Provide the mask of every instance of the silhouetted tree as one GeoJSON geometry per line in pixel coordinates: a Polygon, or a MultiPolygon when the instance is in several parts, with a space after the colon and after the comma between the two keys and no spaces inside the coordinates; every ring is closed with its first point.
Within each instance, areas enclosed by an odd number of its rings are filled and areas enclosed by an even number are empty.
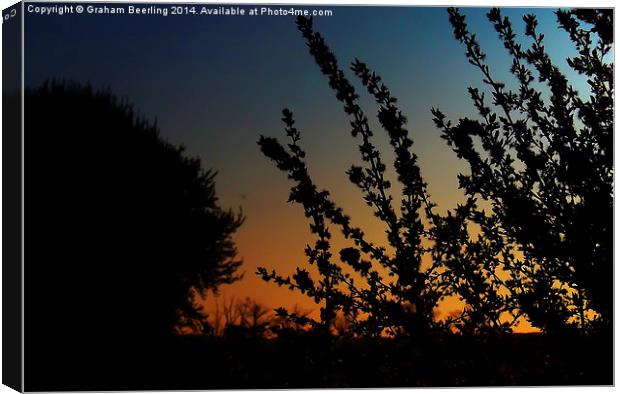
{"type": "Polygon", "coordinates": [[[226,330],[226,334],[239,335],[252,338],[256,338],[268,336],[272,318],[272,311],[256,301],[246,297],[243,301],[237,301],[233,308],[236,310],[237,321],[234,321],[227,325],[226,330]]]}
{"type": "MultiPolygon", "coordinates": [[[[360,139],[359,149],[364,166],[352,166],[346,174],[363,193],[363,198],[386,227],[387,241],[394,253],[366,241],[362,230],[351,225],[349,217],[332,202],[327,191],[318,189],[309,175],[300,143],[301,135],[288,108],[282,112],[289,142],[285,147],[273,138],[260,136],[261,151],[295,182],[288,201],[302,205],[318,241],[305,249],[310,264],[316,264],[321,279],[315,280],[305,268],[298,268],[292,279],[260,267],[257,273],[265,280],[298,290],[322,304],[320,324],[328,332],[340,310],[357,334],[378,335],[385,332],[424,335],[435,328],[454,329],[464,333],[507,332],[524,315],[536,326],[550,332],[565,330],[577,319],[583,329],[593,320],[609,324],[611,300],[612,156],[613,65],[605,62],[611,47],[611,14],[607,11],[557,11],[558,20],[576,45],[580,55],[568,62],[579,73],[588,75],[593,95],[584,102],[546,55],[534,16],[526,16],[526,34],[535,40],[530,50],[522,51],[509,22],[496,8],[487,14],[513,58],[512,72],[518,77],[519,92],[506,91],[504,85],[494,81],[475,37],[467,31],[463,16],[454,9],[448,9],[456,37],[466,44],[468,61],[481,69],[493,95],[493,103],[503,114],[497,114],[484,103],[484,94],[473,88],[469,91],[484,122],[464,118],[454,127],[439,110],[433,109],[436,124],[459,157],[469,162],[472,175],[458,175],[467,200],[445,215],[438,214],[423,181],[404,118],[389,90],[367,65],[356,59],[350,67],[380,107],[377,115],[395,153],[394,168],[403,191],[399,210],[394,209],[386,167],[372,140],[373,134],[358,101],[358,95],[319,33],[313,31],[312,20],[301,17],[296,21],[311,53],[351,120],[351,135],[360,139]],[[467,305],[461,313],[440,324],[433,318],[435,309],[446,296],[456,296],[467,305]],[[355,244],[339,251],[341,265],[332,260],[330,222],[355,244]],[[528,63],[551,88],[550,103],[546,103],[541,92],[532,87],[533,75],[523,62],[528,63]],[[477,153],[472,137],[479,138],[485,157],[477,153]],[[361,277],[363,285],[358,285],[344,267],[361,277]],[[423,267],[421,263],[424,255],[432,257],[430,267],[423,267]],[[584,31],[578,20],[592,24],[592,28],[584,31]],[[600,35],[593,44],[592,34],[600,35]]],[[[279,315],[297,319],[284,309],[279,309],[279,315]]]]}
{"type": "Polygon", "coordinates": [[[524,15],[525,34],[533,43],[525,50],[518,41],[510,20],[494,8],[487,15],[512,59],[511,71],[517,82],[515,91],[494,78],[474,34],[469,32],[465,19],[458,9],[449,8],[449,15],[456,39],[465,45],[467,60],[480,70],[492,95],[491,106],[485,99],[485,94],[475,87],[468,90],[481,120],[462,118],[454,125],[438,110],[434,109],[435,122],[456,154],[470,165],[470,175],[459,175],[460,186],[471,199],[479,198],[491,204],[490,212],[471,209],[486,236],[515,251],[505,251],[504,268],[512,274],[509,285],[518,304],[534,325],[550,332],[564,329],[575,321],[584,330],[595,320],[607,326],[611,323],[612,314],[613,142],[613,10],[560,10],[556,12],[559,27],[566,31],[578,55],[565,61],[576,73],[586,77],[590,92],[576,92],[569,80],[551,60],[544,46],[544,37],[537,29],[537,21],[534,15],[524,15]],[[534,85],[536,79],[548,89],[534,85]],[[474,141],[482,142],[478,150],[474,141]],[[516,259],[516,251],[523,255],[516,259]]]}
{"type": "Polygon", "coordinates": [[[359,149],[364,166],[352,166],[347,173],[351,182],[360,188],[368,205],[373,208],[375,216],[385,223],[388,243],[395,250],[392,257],[384,249],[367,241],[362,230],[351,225],[349,217],[329,199],[329,193],[317,189],[309,175],[304,161],[305,153],[299,145],[300,133],[295,127],[291,112],[287,108],[283,111],[287,134],[291,141],[287,150],[274,138],[261,137],[259,144],[264,154],[275,162],[296,184],[291,190],[289,201],[301,204],[311,221],[310,229],[318,238],[314,248],[308,246],[306,251],[310,264],[316,264],[321,278],[317,285],[305,269],[298,268],[292,279],[259,267],[258,274],[268,281],[274,281],[280,285],[299,290],[325,305],[321,310],[321,325],[329,328],[339,309],[351,322],[354,331],[368,335],[378,335],[387,330],[391,332],[424,333],[433,327],[433,309],[443,294],[436,281],[438,264],[423,270],[421,266],[422,257],[428,250],[423,244],[424,237],[432,237],[433,233],[425,230],[421,218],[423,214],[432,221],[435,214],[417,163],[417,157],[409,151],[413,143],[405,129],[406,119],[395,106],[396,101],[377,76],[357,60],[350,66],[376,100],[380,107],[378,118],[390,137],[390,142],[396,154],[394,165],[400,182],[403,186],[400,215],[395,211],[389,190],[392,184],[385,177],[386,167],[373,143],[368,120],[357,102],[358,96],[340,68],[335,57],[319,34],[312,30],[312,19],[298,18],[297,23],[316,62],[326,76],[339,101],[343,102],[345,113],[351,116],[352,136],[360,139],[359,149]],[[353,276],[331,260],[328,221],[339,227],[345,238],[352,240],[355,246],[342,249],[339,254],[341,262],[362,277],[365,286],[357,286],[353,276]],[[391,280],[382,277],[378,267],[387,272],[391,280]]]}
{"type": "Polygon", "coordinates": [[[258,302],[247,297],[243,300],[237,300],[233,297],[227,300],[225,296],[221,303],[216,298],[215,309],[209,327],[211,331],[207,332],[216,336],[237,337],[257,338],[271,336],[270,330],[271,326],[274,322],[274,316],[272,311],[258,302]]]}
{"type": "Polygon", "coordinates": [[[172,335],[176,324],[185,324],[202,317],[194,298],[203,292],[240,279],[237,271],[240,266],[232,236],[242,223],[242,216],[219,207],[215,191],[215,172],[203,169],[199,159],[186,156],[183,148],[167,142],[160,136],[156,125],[138,116],[130,104],[118,100],[109,92],[95,91],[89,86],[52,82],[35,89],[27,89],[25,96],[25,168],[26,242],[29,246],[26,282],[27,359],[35,360],[41,372],[66,382],[72,380],[76,372],[62,362],[78,363],[73,367],[89,366],[88,374],[98,369],[88,362],[109,363],[107,356],[123,357],[108,367],[116,367],[148,349],[141,357],[148,358],[151,351],[157,354],[158,341],[172,335]],[[28,357],[28,350],[36,351],[38,357],[28,357]],[[61,378],[63,374],[70,374],[71,378],[61,378]]]}

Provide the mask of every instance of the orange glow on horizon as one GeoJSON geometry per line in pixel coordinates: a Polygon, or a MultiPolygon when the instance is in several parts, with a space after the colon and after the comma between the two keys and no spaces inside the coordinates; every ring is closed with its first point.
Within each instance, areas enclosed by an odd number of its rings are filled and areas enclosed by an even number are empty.
{"type": "MultiPolygon", "coordinates": [[[[246,221],[234,237],[238,250],[238,256],[244,260],[241,270],[245,273],[243,279],[231,285],[222,286],[218,297],[210,294],[205,301],[206,311],[212,317],[216,304],[249,298],[270,309],[284,307],[290,310],[296,307],[310,312],[310,317],[319,320],[320,305],[301,293],[263,281],[255,272],[258,267],[265,267],[269,271],[275,269],[277,273],[285,277],[293,275],[296,267],[307,269],[316,280],[318,276],[315,267],[309,266],[303,248],[316,239],[308,228],[308,223],[300,206],[284,202],[282,196],[288,196],[288,188],[286,184],[279,184],[269,191],[270,204],[260,207],[244,208],[244,212],[248,212],[246,221]],[[280,193],[280,197],[272,198],[276,193],[280,193]]],[[[349,203],[344,211],[352,217],[352,224],[362,228],[368,240],[379,245],[385,245],[385,230],[382,223],[372,215],[372,211],[364,203],[358,204],[351,196],[346,196],[346,189],[339,191],[349,203]]],[[[437,318],[443,320],[452,312],[461,311],[465,305],[455,297],[448,297],[439,304],[437,318]]],[[[344,239],[338,228],[332,225],[330,229],[332,233],[331,247],[334,261],[338,260],[338,251],[344,247],[352,246],[352,242],[344,239]]],[[[524,318],[520,318],[514,328],[514,332],[521,333],[540,332],[524,318]]],[[[249,200],[245,205],[260,204],[249,200]]],[[[359,195],[359,190],[351,190],[359,195]]],[[[429,256],[424,256],[427,261],[429,256]]]]}

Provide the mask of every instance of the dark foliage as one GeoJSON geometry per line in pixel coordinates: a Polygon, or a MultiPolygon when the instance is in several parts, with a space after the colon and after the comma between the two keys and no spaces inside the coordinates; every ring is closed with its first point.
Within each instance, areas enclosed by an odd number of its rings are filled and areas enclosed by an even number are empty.
{"type": "MultiPolygon", "coordinates": [[[[402,188],[400,210],[395,210],[390,190],[393,184],[385,178],[386,167],[372,141],[373,135],[366,116],[357,102],[358,96],[320,34],[313,31],[311,19],[298,18],[298,25],[314,58],[344,106],[344,110],[351,118],[352,136],[360,139],[359,149],[364,166],[352,166],[347,173],[351,182],[359,187],[368,206],[373,209],[376,217],[385,224],[387,240],[394,253],[388,254],[385,248],[368,243],[361,229],[350,226],[350,219],[330,200],[328,191],[319,192],[308,174],[304,160],[305,154],[299,146],[300,133],[294,126],[290,110],[283,110],[287,133],[293,142],[288,145],[290,153],[275,139],[263,137],[259,141],[262,151],[297,183],[289,201],[300,203],[315,219],[311,229],[319,238],[329,270],[318,270],[331,281],[331,293],[317,292],[309,286],[313,282],[305,270],[299,268],[292,281],[260,267],[258,273],[264,278],[311,295],[317,303],[324,302],[332,314],[340,309],[351,322],[351,329],[358,334],[367,335],[394,334],[425,335],[436,329],[444,328],[433,319],[435,306],[447,295],[456,294],[473,306],[466,317],[472,331],[485,324],[501,330],[507,327],[499,321],[499,314],[513,310],[501,303],[497,283],[488,283],[488,279],[497,278],[492,271],[472,268],[462,262],[477,258],[485,261],[496,258],[484,241],[469,240],[466,221],[470,217],[468,208],[474,204],[473,199],[444,218],[436,213],[418,166],[416,155],[410,151],[414,143],[406,128],[407,120],[396,106],[397,101],[375,73],[357,59],[350,67],[379,105],[378,120],[386,131],[395,154],[394,167],[402,188]],[[364,281],[361,285],[355,285],[353,277],[330,260],[328,221],[339,227],[345,238],[353,240],[354,246],[341,249],[340,261],[364,281]],[[430,267],[422,268],[422,258],[426,253],[435,258],[430,267]],[[493,298],[499,299],[492,308],[483,301],[493,298]],[[387,272],[388,278],[383,278],[380,272],[387,272]],[[449,281],[460,277],[463,281],[449,281]],[[465,242],[468,250],[461,249],[465,242]]],[[[331,322],[322,316],[322,324],[327,326],[331,322]]],[[[314,263],[314,254],[310,253],[310,264],[314,263]]]]}
{"type": "Polygon", "coordinates": [[[351,182],[359,187],[368,206],[372,208],[376,217],[385,224],[388,243],[396,251],[394,256],[387,255],[385,248],[374,245],[367,241],[359,228],[351,226],[349,217],[330,200],[328,191],[319,191],[310,178],[304,162],[305,154],[298,144],[300,133],[293,126],[292,114],[287,109],[283,111],[287,134],[291,138],[290,153],[274,139],[262,137],[259,143],[264,154],[271,159],[296,182],[289,201],[303,204],[308,217],[312,217],[311,231],[318,236],[317,246],[323,248],[320,254],[310,247],[306,251],[311,265],[318,260],[326,269],[318,268],[322,278],[320,282],[328,291],[317,292],[310,286],[313,282],[305,270],[299,269],[292,282],[262,268],[258,272],[263,278],[309,293],[317,303],[325,301],[321,320],[323,325],[330,325],[337,310],[341,310],[353,323],[353,330],[365,335],[378,335],[387,330],[393,333],[401,330],[422,333],[432,326],[432,310],[439,295],[429,284],[431,269],[426,272],[420,270],[422,256],[425,252],[422,242],[424,231],[419,212],[423,207],[426,214],[431,217],[433,204],[429,202],[425,184],[421,178],[415,157],[409,150],[413,143],[404,127],[406,120],[395,106],[396,101],[374,73],[358,60],[351,67],[380,105],[379,120],[390,136],[390,141],[396,153],[395,167],[403,187],[400,217],[395,210],[390,192],[391,184],[385,177],[386,167],[372,141],[373,135],[366,116],[357,102],[358,96],[321,36],[313,31],[311,19],[298,18],[298,27],[306,40],[309,50],[336,93],[337,99],[343,103],[345,113],[351,116],[351,135],[360,139],[359,151],[365,166],[352,166],[347,173],[351,182]],[[342,249],[339,254],[341,262],[362,277],[365,286],[357,286],[352,276],[330,260],[331,256],[329,240],[331,236],[326,220],[339,227],[345,238],[352,240],[355,246],[342,249]],[[395,281],[385,280],[376,268],[381,266],[395,281]],[[413,308],[400,308],[403,303],[413,308]]]}
{"type": "Polygon", "coordinates": [[[109,93],[93,91],[90,87],[72,84],[50,83],[25,93],[25,240],[28,255],[26,259],[26,373],[31,383],[70,382],[83,373],[83,381],[110,380],[112,385],[121,380],[120,375],[137,373],[131,366],[158,362],[163,340],[172,336],[175,327],[202,316],[193,302],[196,294],[237,280],[240,261],[235,259],[236,249],[231,237],[242,223],[242,215],[220,209],[215,193],[214,172],[202,169],[200,160],[186,156],[182,149],[161,139],[156,125],[140,118],[128,103],[118,100],[109,93]]]}
{"type": "Polygon", "coordinates": [[[497,9],[491,10],[487,15],[512,59],[511,71],[518,83],[515,92],[494,78],[474,34],[469,32],[463,15],[456,9],[449,10],[455,38],[464,44],[468,61],[480,70],[492,95],[491,106],[486,102],[484,93],[475,87],[468,90],[482,120],[463,118],[454,125],[438,110],[433,110],[435,121],[445,139],[460,158],[468,162],[471,174],[459,174],[460,186],[470,198],[481,198],[491,203],[490,220],[498,225],[497,240],[514,248],[523,257],[503,259],[504,268],[512,274],[511,287],[513,298],[533,324],[549,332],[568,329],[572,325],[578,325],[582,331],[610,326],[612,317],[613,285],[612,246],[613,214],[613,65],[610,52],[613,46],[613,10],[560,10],[556,12],[559,26],[567,32],[578,53],[576,57],[565,60],[576,73],[586,77],[591,91],[578,93],[546,53],[543,35],[537,32],[537,21],[534,15],[524,15],[525,33],[533,42],[526,50],[518,43],[510,21],[497,9]],[[546,86],[547,90],[534,85],[535,80],[546,86]],[[473,141],[480,141],[482,149],[477,149],[473,141]]]}
{"type": "Polygon", "coordinates": [[[361,229],[352,226],[349,219],[311,179],[291,112],[285,108],[283,119],[290,142],[286,147],[273,138],[260,137],[260,148],[294,183],[288,202],[300,203],[311,220],[310,229],[318,237],[314,247],[305,248],[310,264],[316,264],[321,279],[315,281],[306,269],[299,267],[291,279],[261,267],[257,273],[265,280],[300,291],[323,305],[320,326],[329,329],[339,311],[351,322],[351,330],[360,335],[405,334],[423,336],[438,329],[449,329],[476,335],[484,332],[507,333],[522,316],[547,333],[569,332],[577,328],[583,333],[607,330],[611,322],[612,289],[613,129],[613,63],[606,62],[613,44],[611,10],[587,10],[557,11],[558,23],[567,33],[580,54],[567,62],[576,72],[586,76],[592,92],[588,100],[582,99],[547,55],[533,15],[524,16],[526,36],[532,39],[531,48],[523,51],[509,21],[495,8],[487,14],[513,60],[511,71],[517,79],[517,92],[494,80],[475,36],[468,31],[464,16],[451,7],[449,14],[456,39],[466,44],[468,62],[480,69],[492,95],[492,107],[486,105],[484,91],[471,87],[469,92],[482,120],[463,118],[454,126],[437,108],[432,110],[436,124],[456,154],[470,165],[471,174],[458,176],[467,201],[442,215],[435,210],[412,149],[414,142],[406,128],[407,121],[387,87],[367,65],[356,59],[350,68],[379,105],[377,117],[388,137],[395,156],[393,165],[402,189],[400,206],[395,208],[380,152],[376,149],[366,115],[358,104],[358,95],[320,34],[313,30],[312,19],[298,17],[297,24],[310,52],[350,119],[352,137],[358,138],[362,166],[354,165],[347,171],[350,181],[360,188],[364,200],[385,227],[387,242],[393,252],[367,242],[361,229]],[[433,311],[446,296],[456,296],[466,304],[464,311],[441,323],[433,320],[433,311]],[[339,251],[341,265],[332,258],[330,224],[354,244],[339,251]],[[432,257],[429,267],[421,265],[424,255],[432,257]],[[549,94],[534,85],[534,74],[549,94]]]}

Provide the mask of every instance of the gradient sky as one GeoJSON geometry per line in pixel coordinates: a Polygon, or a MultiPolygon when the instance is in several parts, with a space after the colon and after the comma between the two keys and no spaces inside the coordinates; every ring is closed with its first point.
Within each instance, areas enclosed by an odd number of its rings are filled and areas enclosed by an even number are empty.
{"type": "MultiPolygon", "coordinates": [[[[260,152],[256,142],[261,134],[282,138],[281,109],[288,106],[293,112],[306,150],[311,174],[319,187],[327,189],[352,218],[354,224],[363,228],[371,240],[384,244],[384,229],[361,199],[360,191],[349,182],[344,172],[351,164],[360,162],[355,140],[350,136],[348,119],[310,55],[292,17],[139,16],[81,15],[45,16],[27,14],[25,22],[25,58],[26,86],[34,87],[51,78],[88,82],[128,98],[145,117],[157,120],[163,136],[172,142],[186,145],[188,153],[201,157],[204,166],[218,170],[217,189],[222,207],[242,208],[247,220],[235,236],[245,275],[243,282],[221,288],[226,297],[251,297],[270,307],[299,305],[317,311],[318,307],[302,295],[262,282],[254,273],[257,266],[275,268],[287,276],[299,265],[305,266],[303,248],[311,240],[301,207],[286,203],[290,182],[260,152]]],[[[457,188],[457,173],[465,168],[443,141],[432,122],[430,107],[440,107],[451,119],[474,114],[466,89],[470,86],[482,86],[480,74],[467,63],[462,46],[454,40],[445,8],[417,7],[330,7],[335,15],[315,18],[315,28],[322,34],[362,96],[362,104],[371,119],[378,111],[347,67],[356,56],[381,75],[407,117],[420,163],[431,193],[441,209],[449,209],[464,198],[457,188]]],[[[552,9],[528,9],[510,8],[502,11],[512,18],[516,32],[523,32],[522,14],[536,13],[551,56],[566,71],[565,58],[573,54],[569,40],[557,27],[552,9]]],[[[471,30],[476,32],[498,79],[507,80],[510,60],[485,16],[485,8],[464,8],[471,30]]],[[[392,163],[386,134],[375,126],[375,143],[384,153],[384,162],[392,163]]],[[[583,80],[576,80],[576,88],[584,90],[583,80]]],[[[335,244],[345,245],[336,237],[335,244]]]]}

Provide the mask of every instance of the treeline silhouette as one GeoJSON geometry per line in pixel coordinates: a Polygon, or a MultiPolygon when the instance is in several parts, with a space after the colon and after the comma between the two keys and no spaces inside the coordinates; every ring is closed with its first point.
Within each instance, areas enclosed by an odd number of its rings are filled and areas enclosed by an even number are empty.
{"type": "Polygon", "coordinates": [[[241,278],[238,272],[241,261],[236,258],[236,248],[231,237],[243,221],[242,215],[219,207],[215,191],[215,172],[203,169],[199,159],[187,156],[182,147],[171,144],[161,137],[156,124],[140,117],[127,101],[118,99],[109,92],[74,83],[53,81],[25,91],[25,316],[26,390],[40,390],[157,388],[158,373],[175,358],[168,353],[176,331],[205,318],[196,296],[241,278]]]}

